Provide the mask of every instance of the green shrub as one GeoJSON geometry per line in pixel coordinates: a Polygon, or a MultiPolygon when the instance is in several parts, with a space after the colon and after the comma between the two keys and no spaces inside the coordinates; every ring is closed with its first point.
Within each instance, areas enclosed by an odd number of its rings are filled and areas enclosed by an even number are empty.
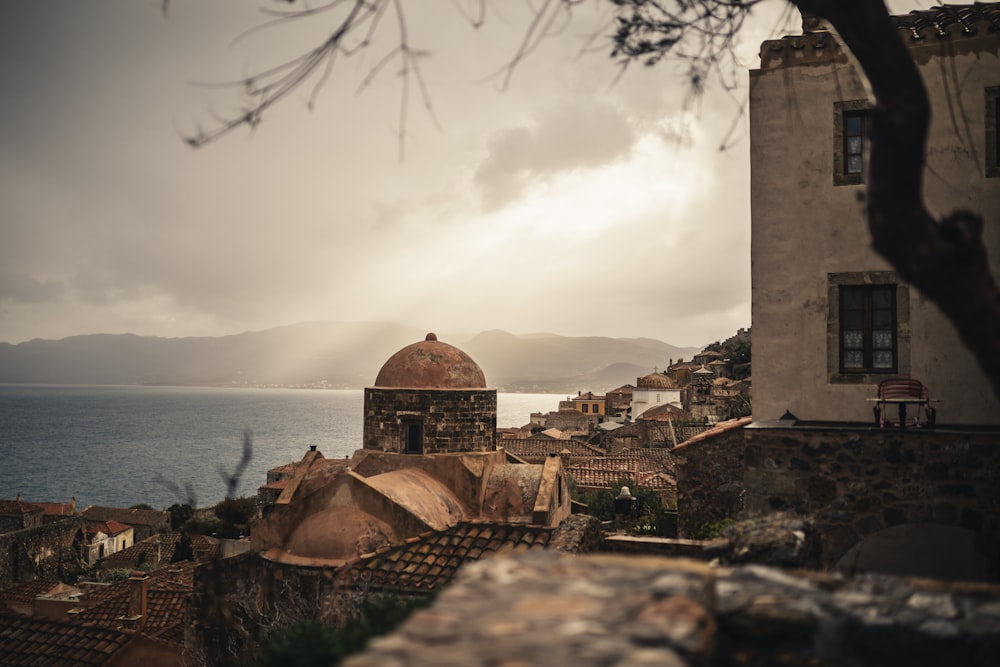
{"type": "Polygon", "coordinates": [[[348,656],[360,651],[370,639],[390,632],[403,622],[413,611],[430,603],[430,598],[405,599],[395,595],[379,595],[368,599],[357,616],[348,620],[340,627],[328,626],[312,619],[301,620],[293,624],[272,631],[261,645],[261,652],[255,667],[332,667],[348,656]]]}

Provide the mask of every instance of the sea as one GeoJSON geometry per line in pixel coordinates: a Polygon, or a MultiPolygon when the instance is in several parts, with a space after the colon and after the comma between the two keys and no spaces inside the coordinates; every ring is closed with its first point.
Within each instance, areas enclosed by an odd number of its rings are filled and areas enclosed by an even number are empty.
{"type": "MultiPolygon", "coordinates": [[[[143,503],[159,509],[178,503],[191,503],[197,507],[209,506],[224,498],[232,480],[235,496],[253,495],[266,480],[266,470],[300,459],[314,445],[328,458],[348,457],[362,445],[363,390],[259,388],[217,388],[0,384],[0,499],[13,499],[19,494],[28,502],[68,502],[74,497],[78,508],[94,505],[125,507],[143,503]],[[249,436],[252,454],[241,472],[245,434],[249,436]]],[[[532,412],[556,411],[563,394],[498,393],[498,427],[526,425],[532,412]]]]}

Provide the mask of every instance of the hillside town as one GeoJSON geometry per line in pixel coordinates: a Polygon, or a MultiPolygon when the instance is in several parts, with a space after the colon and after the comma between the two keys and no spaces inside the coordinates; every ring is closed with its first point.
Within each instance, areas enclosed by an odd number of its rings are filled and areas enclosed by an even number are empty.
{"type": "MultiPolygon", "coordinates": [[[[688,359],[668,359],[631,383],[611,388],[581,387],[553,412],[532,414],[523,427],[497,429],[497,393],[471,355],[433,335],[391,351],[364,391],[363,440],[349,458],[325,458],[321,442],[265,475],[255,498],[228,498],[212,508],[77,507],[75,500],[15,498],[0,501],[0,665],[285,665],[316,636],[341,648],[349,637],[379,634],[357,621],[388,617],[386,600],[407,609],[394,633],[353,647],[344,665],[739,665],[998,664],[1000,630],[1000,406],[989,379],[938,310],[872,250],[855,208],[863,163],[852,118],[869,109],[863,82],[834,33],[807,14],[801,34],[764,42],[750,100],[753,189],[753,328],[748,328],[688,359]]],[[[925,75],[937,118],[947,118],[955,96],[969,100],[966,118],[994,142],[967,166],[968,146],[947,121],[933,127],[929,159],[937,173],[961,171],[968,197],[947,185],[929,186],[931,200],[997,210],[1000,9],[980,4],[919,11],[892,19],[925,75]]],[[[996,268],[1000,235],[987,236],[996,268]]]]}

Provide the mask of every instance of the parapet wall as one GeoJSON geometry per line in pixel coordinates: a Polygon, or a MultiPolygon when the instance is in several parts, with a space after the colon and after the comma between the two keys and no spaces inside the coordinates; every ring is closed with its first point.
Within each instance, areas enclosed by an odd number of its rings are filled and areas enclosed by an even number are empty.
{"type": "Polygon", "coordinates": [[[910,537],[927,541],[933,532],[940,543],[933,549],[958,548],[944,543],[951,535],[967,539],[968,555],[976,564],[970,578],[1000,580],[1000,435],[986,432],[907,429],[833,428],[758,423],[702,438],[674,449],[677,461],[679,536],[698,537],[701,528],[724,519],[748,519],[785,511],[808,517],[820,538],[820,563],[831,568],[869,537],[897,535],[901,526],[910,526],[910,537]]]}

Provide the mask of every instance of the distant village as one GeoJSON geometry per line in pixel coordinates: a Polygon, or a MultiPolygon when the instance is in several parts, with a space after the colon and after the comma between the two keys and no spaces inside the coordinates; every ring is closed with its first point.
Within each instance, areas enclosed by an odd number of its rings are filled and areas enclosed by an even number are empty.
{"type": "MultiPolygon", "coordinates": [[[[203,618],[197,573],[199,564],[228,562],[247,580],[263,586],[279,567],[286,582],[295,581],[318,564],[337,573],[335,589],[357,589],[356,578],[375,570],[396,581],[391,590],[431,590],[443,586],[461,563],[518,546],[541,548],[558,538],[574,550],[585,548],[567,521],[574,513],[587,517],[587,500],[603,494],[605,511],[624,492],[634,505],[623,514],[590,517],[599,533],[655,532],[676,537],[676,482],[671,450],[685,440],[749,412],[749,329],[689,360],[666,360],[665,367],[602,394],[581,390],[551,413],[533,413],[525,427],[496,429],[496,390],[488,389],[480,367],[464,353],[432,335],[390,357],[365,395],[364,444],[350,459],[325,459],[318,447],[266,474],[255,499],[229,499],[212,508],[77,507],[75,503],[18,498],[0,501],[0,605],[5,623],[42,645],[54,641],[76,651],[110,641],[117,664],[180,665],[195,654],[219,661],[221,648],[204,631],[218,619],[203,618]],[[439,547],[460,534],[463,545],[443,567],[439,547]],[[400,560],[412,561],[414,567],[395,572],[400,560]],[[736,364],[726,353],[740,354],[736,364]]],[[[236,624],[242,628],[276,623],[253,615],[236,624]]],[[[257,600],[273,615],[287,614],[276,600],[257,600]]],[[[245,600],[227,599],[239,608],[245,600]]]]}

